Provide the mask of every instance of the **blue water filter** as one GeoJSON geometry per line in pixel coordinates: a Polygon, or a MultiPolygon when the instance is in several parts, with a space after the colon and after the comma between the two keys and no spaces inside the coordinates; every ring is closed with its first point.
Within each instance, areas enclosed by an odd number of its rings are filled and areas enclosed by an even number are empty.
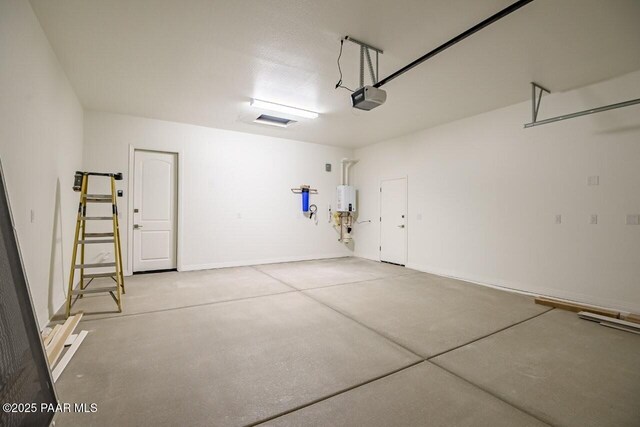
{"type": "Polygon", "coordinates": [[[303,188],[302,191],[302,208],[303,212],[308,212],[309,210],[309,189],[307,188],[303,188]]]}

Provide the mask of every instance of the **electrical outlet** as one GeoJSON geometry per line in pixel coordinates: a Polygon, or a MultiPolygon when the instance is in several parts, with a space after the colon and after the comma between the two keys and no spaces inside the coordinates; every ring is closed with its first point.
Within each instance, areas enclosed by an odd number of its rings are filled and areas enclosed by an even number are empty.
{"type": "Polygon", "coordinates": [[[562,222],[562,216],[561,214],[557,214],[556,216],[555,214],[555,224],[561,224],[562,222]]]}
{"type": "Polygon", "coordinates": [[[331,172],[332,168],[332,165],[330,163],[326,163],[325,166],[325,171],[327,172],[331,172]]]}
{"type": "Polygon", "coordinates": [[[596,214],[591,214],[590,219],[590,224],[594,225],[597,224],[598,224],[598,215],[596,214]]]}
{"type": "Polygon", "coordinates": [[[599,176],[589,176],[587,179],[587,184],[590,186],[598,186],[599,184],[599,176]]]}
{"type": "Polygon", "coordinates": [[[626,224],[629,225],[640,225],[640,215],[638,214],[630,214],[626,216],[626,224]]]}
{"type": "Polygon", "coordinates": [[[422,220],[422,214],[420,213],[418,213],[416,217],[417,220],[420,221],[422,220]]]}

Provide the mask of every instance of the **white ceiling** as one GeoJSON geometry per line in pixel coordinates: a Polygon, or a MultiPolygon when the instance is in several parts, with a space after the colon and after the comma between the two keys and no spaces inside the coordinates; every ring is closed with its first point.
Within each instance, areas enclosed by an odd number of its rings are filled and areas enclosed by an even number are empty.
{"type": "MultiPolygon", "coordinates": [[[[336,62],[341,37],[348,34],[385,50],[379,61],[381,78],[512,3],[515,0],[226,0],[31,0],[34,10],[81,101],[86,108],[342,146],[357,147],[526,100],[530,95],[529,81],[536,81],[555,92],[571,89],[640,69],[640,0],[537,0],[384,86],[388,94],[387,103],[369,112],[351,109],[348,91],[333,89],[338,77],[336,62]],[[320,112],[320,118],[300,122],[284,130],[251,123],[255,111],[249,105],[252,97],[320,112]]],[[[346,42],[343,57],[344,84],[351,87],[357,86],[359,50],[355,45],[346,42]]]]}

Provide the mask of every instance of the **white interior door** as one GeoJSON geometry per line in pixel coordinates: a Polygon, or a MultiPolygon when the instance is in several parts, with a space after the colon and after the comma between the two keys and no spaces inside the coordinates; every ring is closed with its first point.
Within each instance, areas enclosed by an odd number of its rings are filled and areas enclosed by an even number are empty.
{"type": "Polygon", "coordinates": [[[381,212],[380,216],[381,226],[381,234],[380,257],[381,261],[388,262],[396,264],[405,265],[407,256],[407,182],[406,178],[386,180],[381,182],[381,212]]]}
{"type": "Polygon", "coordinates": [[[154,270],[173,269],[177,267],[177,251],[176,247],[177,221],[177,155],[173,153],[167,153],[135,150],[134,167],[133,246],[133,272],[154,270]]]}

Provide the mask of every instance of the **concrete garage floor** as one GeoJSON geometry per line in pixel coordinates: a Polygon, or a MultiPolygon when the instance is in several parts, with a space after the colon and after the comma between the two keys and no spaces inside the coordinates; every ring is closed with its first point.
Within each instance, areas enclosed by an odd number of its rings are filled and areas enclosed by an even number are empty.
{"type": "Polygon", "coordinates": [[[98,403],[98,412],[91,414],[60,414],[55,425],[168,425],[195,426],[259,424],[285,426],[309,425],[558,426],[640,426],[640,336],[578,319],[576,315],[535,305],[532,298],[354,257],[182,273],[138,275],[128,278],[123,313],[112,313],[113,303],[109,296],[84,297],[73,308],[87,312],[79,328],[91,331],[56,385],[60,401],[98,403]]]}

